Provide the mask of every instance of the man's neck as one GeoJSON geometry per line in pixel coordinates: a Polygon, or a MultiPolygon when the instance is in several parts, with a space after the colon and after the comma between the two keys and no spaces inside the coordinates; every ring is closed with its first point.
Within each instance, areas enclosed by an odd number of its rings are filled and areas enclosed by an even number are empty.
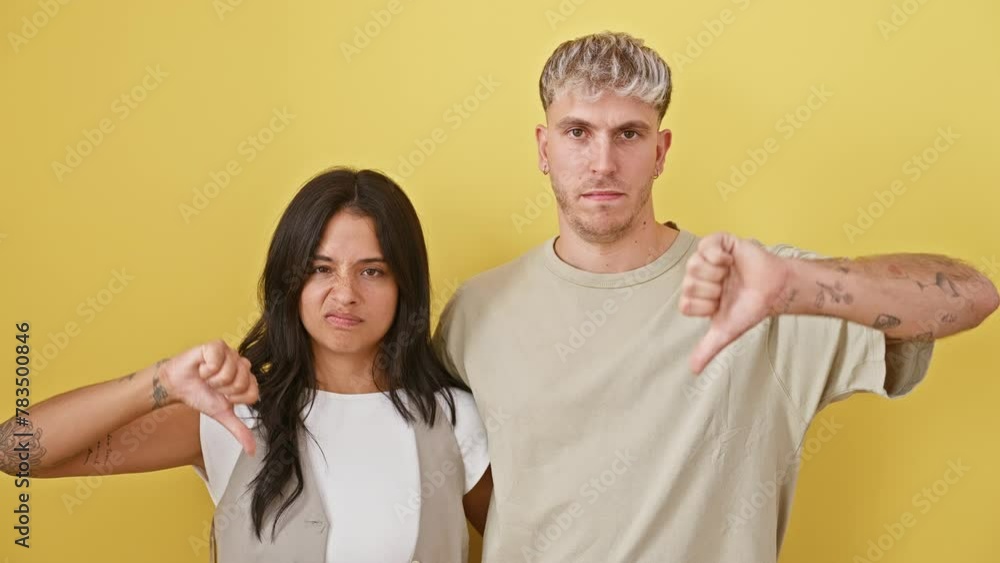
{"type": "Polygon", "coordinates": [[[622,237],[617,240],[604,243],[588,241],[580,237],[567,225],[563,225],[560,234],[555,243],[555,252],[561,260],[578,269],[594,273],[620,273],[640,268],[656,260],[672,245],[680,231],[658,223],[654,220],[649,219],[639,223],[622,237]]]}

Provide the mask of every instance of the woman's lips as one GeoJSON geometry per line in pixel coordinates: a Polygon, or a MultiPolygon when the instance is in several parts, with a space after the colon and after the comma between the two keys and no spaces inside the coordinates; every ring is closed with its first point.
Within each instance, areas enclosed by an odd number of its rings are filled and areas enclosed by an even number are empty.
{"type": "Polygon", "coordinates": [[[339,328],[351,328],[363,322],[361,319],[352,315],[334,313],[325,315],[325,318],[328,323],[339,328]]]}

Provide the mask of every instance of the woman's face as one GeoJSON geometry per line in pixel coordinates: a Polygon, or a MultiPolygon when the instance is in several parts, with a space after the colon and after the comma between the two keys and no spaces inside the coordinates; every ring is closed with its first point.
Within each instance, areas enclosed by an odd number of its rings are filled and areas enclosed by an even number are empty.
{"type": "Polygon", "coordinates": [[[398,286],[384,259],[371,219],[346,211],[340,211],[328,221],[311,262],[300,300],[300,316],[318,354],[322,350],[337,354],[374,354],[379,343],[393,323],[398,299],[398,286]]]}

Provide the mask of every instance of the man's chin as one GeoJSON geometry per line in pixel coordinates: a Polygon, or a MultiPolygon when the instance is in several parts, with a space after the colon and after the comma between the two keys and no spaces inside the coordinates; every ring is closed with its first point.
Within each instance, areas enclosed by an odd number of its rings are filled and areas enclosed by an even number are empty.
{"type": "Polygon", "coordinates": [[[621,220],[615,221],[609,221],[605,220],[597,221],[584,219],[573,222],[574,229],[581,238],[590,242],[601,243],[614,242],[622,238],[629,229],[629,222],[621,220]]]}

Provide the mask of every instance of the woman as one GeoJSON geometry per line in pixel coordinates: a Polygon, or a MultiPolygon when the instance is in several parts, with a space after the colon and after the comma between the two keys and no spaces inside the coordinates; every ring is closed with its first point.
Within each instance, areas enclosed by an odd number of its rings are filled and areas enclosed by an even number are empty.
{"type": "MultiPolygon", "coordinates": [[[[316,176],[300,190],[282,216],[272,239],[260,285],[262,316],[235,352],[222,342],[206,343],[125,377],[64,393],[32,407],[31,470],[37,478],[152,471],[192,464],[204,479],[217,506],[212,533],[220,561],[410,562],[414,560],[463,563],[467,556],[466,518],[482,533],[492,488],[482,424],[466,386],[450,376],[431,351],[429,332],[430,291],[426,249],[419,221],[410,201],[396,184],[376,171],[335,169],[316,176]],[[157,426],[144,442],[122,440],[145,423],[157,426]]],[[[3,442],[0,469],[9,474],[17,471],[13,440],[3,442]]],[[[0,427],[0,438],[17,432],[13,418],[0,427]]]]}

